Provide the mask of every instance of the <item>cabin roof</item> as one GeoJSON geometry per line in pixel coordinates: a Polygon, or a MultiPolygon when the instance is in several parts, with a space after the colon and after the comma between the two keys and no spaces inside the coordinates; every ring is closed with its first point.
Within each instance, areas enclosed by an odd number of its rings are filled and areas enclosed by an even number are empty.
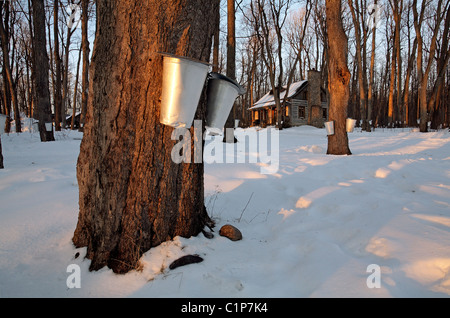
{"type": "MultiPolygon", "coordinates": [[[[284,99],[284,98],[287,93],[287,98],[289,98],[293,96],[301,90],[307,84],[308,80],[303,80],[291,84],[288,91],[287,90],[287,85],[283,86],[280,93],[280,99],[284,99]]],[[[249,108],[249,110],[259,108],[265,107],[269,106],[274,105],[275,102],[273,92],[272,90],[267,93],[259,100],[249,108]]]]}

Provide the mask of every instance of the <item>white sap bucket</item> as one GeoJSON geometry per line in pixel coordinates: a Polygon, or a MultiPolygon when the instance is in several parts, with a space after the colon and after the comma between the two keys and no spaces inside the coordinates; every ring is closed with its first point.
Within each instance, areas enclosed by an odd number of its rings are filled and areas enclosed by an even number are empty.
{"type": "Polygon", "coordinates": [[[327,121],[326,123],[325,121],[325,126],[327,133],[327,135],[333,135],[334,133],[334,121],[327,121]]]}
{"type": "MultiPolygon", "coordinates": [[[[207,97],[207,110],[206,129],[213,134],[222,134],[224,126],[236,98],[240,95],[244,93],[244,89],[235,81],[223,75],[213,72],[209,74],[207,97]]],[[[239,121],[235,122],[235,127],[239,121]]]]}
{"type": "Polygon", "coordinates": [[[163,70],[162,89],[161,102],[160,123],[177,128],[180,127],[190,128],[192,124],[198,104],[204,85],[209,68],[209,64],[187,58],[165,53],[162,53],[163,57],[163,70]]]}
{"type": "Polygon", "coordinates": [[[5,130],[6,120],[7,116],[2,114],[0,114],[0,135],[4,133],[5,133],[5,132],[4,128],[5,130]]]}
{"type": "Polygon", "coordinates": [[[46,121],[45,126],[47,132],[51,132],[53,129],[53,123],[51,122],[47,122],[46,121]]]}
{"type": "Polygon", "coordinates": [[[356,120],[355,119],[347,118],[346,121],[346,131],[349,132],[353,132],[356,122],[356,120]]]}

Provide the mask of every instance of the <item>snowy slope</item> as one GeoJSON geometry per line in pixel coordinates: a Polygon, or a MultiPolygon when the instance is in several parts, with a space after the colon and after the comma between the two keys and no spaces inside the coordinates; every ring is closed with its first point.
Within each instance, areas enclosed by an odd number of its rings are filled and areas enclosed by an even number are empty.
{"type": "MultiPolygon", "coordinates": [[[[84,259],[85,249],[75,249],[71,243],[78,212],[78,193],[75,167],[82,135],[77,132],[66,131],[57,135],[57,142],[40,144],[38,134],[32,133],[1,135],[6,168],[0,171],[0,297],[450,297],[450,133],[443,131],[422,134],[411,129],[381,130],[370,133],[356,131],[349,135],[352,156],[330,156],[326,154],[326,130],[305,126],[282,130],[280,134],[279,170],[274,174],[260,174],[261,163],[217,163],[205,165],[205,203],[211,216],[216,222],[215,237],[207,240],[202,234],[192,238],[177,238],[147,252],[142,258],[143,270],[118,276],[106,268],[96,272],[88,272],[89,261],[84,259]],[[203,262],[169,270],[169,263],[185,254],[197,254],[204,258],[203,262]],[[232,224],[241,230],[244,240],[233,242],[217,234],[223,224],[232,224]],[[68,288],[66,282],[69,275],[67,268],[71,263],[81,266],[81,288],[68,288]],[[380,267],[380,288],[369,288],[367,267],[374,263],[380,267]],[[82,256],[75,258],[77,251],[82,256]]],[[[238,139],[244,131],[237,129],[238,139]]]]}

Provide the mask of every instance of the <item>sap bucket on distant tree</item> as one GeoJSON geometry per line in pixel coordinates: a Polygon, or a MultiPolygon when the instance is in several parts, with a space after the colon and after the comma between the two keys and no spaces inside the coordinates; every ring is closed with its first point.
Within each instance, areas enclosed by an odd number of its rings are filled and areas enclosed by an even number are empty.
{"type": "Polygon", "coordinates": [[[209,64],[188,58],[165,53],[159,53],[163,55],[163,73],[161,102],[160,123],[177,128],[180,127],[190,128],[192,124],[209,69],[209,64]]]}
{"type": "Polygon", "coordinates": [[[333,135],[334,133],[334,121],[327,121],[326,123],[325,121],[325,126],[327,133],[327,135],[333,135]]]}
{"type": "Polygon", "coordinates": [[[356,121],[355,119],[347,118],[346,121],[346,131],[349,132],[353,132],[354,130],[354,126],[355,128],[356,121]]]}
{"type": "Polygon", "coordinates": [[[51,122],[46,122],[45,124],[45,128],[47,132],[51,132],[53,128],[53,123],[51,122]]]}
{"type": "Polygon", "coordinates": [[[4,131],[6,123],[7,116],[2,114],[0,114],[0,135],[4,133],[6,131],[4,131]]]}
{"type": "Polygon", "coordinates": [[[207,94],[207,111],[206,128],[212,135],[222,134],[224,126],[236,98],[240,95],[244,94],[245,90],[234,80],[218,73],[212,72],[209,76],[207,94]]]}

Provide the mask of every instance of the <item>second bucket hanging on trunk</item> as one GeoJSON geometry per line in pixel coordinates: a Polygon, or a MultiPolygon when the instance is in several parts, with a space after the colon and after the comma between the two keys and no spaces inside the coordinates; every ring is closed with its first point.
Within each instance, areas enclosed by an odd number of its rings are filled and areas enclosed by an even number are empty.
{"type": "Polygon", "coordinates": [[[210,134],[222,134],[225,123],[233,106],[235,99],[240,95],[244,94],[245,90],[235,81],[230,78],[218,73],[212,72],[209,76],[207,92],[207,112],[206,127],[210,134]]]}

